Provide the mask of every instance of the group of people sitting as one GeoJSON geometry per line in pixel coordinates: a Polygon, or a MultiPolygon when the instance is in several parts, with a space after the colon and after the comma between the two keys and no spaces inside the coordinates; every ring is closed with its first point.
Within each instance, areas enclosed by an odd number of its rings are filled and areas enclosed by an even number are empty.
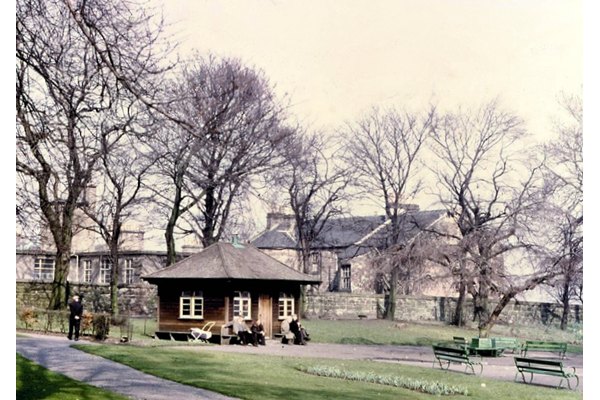
{"type": "Polygon", "coordinates": [[[293,316],[289,316],[282,322],[281,329],[283,337],[281,342],[288,343],[291,341],[295,344],[306,345],[308,340],[310,340],[310,336],[304,327],[299,323],[297,315],[294,314],[293,316]]]}
{"type": "MultiPolygon", "coordinates": [[[[239,342],[245,346],[251,343],[253,346],[266,345],[264,327],[260,318],[253,322],[249,328],[242,316],[238,316],[229,324],[223,325],[223,328],[230,328],[233,332],[237,334],[239,342]]],[[[285,343],[291,343],[302,345],[306,345],[310,338],[308,333],[304,327],[299,323],[297,315],[287,317],[282,323],[281,330],[283,336],[282,341],[285,343]]]]}

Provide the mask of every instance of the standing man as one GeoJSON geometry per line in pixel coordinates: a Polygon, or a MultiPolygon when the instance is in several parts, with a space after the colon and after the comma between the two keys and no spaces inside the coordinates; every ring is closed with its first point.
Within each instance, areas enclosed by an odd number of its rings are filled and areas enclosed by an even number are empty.
{"type": "Polygon", "coordinates": [[[69,326],[68,339],[72,341],[73,335],[73,329],[74,333],[75,342],[79,340],[80,327],[83,310],[83,306],[80,302],[79,296],[75,295],[72,300],[69,304],[70,313],[69,322],[69,326]]]}

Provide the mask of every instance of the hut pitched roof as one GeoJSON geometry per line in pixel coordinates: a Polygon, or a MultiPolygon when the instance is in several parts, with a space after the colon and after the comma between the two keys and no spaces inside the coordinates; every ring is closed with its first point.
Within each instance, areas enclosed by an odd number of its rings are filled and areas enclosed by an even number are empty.
{"type": "Polygon", "coordinates": [[[208,247],[200,252],[178,262],[166,268],[143,277],[142,279],[149,281],[168,279],[226,279],[290,281],[311,284],[316,284],[322,281],[309,275],[299,272],[264,253],[252,245],[244,244],[219,242],[208,247]]]}

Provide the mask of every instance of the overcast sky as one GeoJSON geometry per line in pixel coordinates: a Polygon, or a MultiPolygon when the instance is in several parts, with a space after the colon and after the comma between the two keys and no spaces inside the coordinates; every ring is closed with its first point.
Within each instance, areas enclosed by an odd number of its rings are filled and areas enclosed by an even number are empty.
{"type": "Polygon", "coordinates": [[[550,117],[557,109],[556,99],[559,92],[581,93],[583,82],[583,1],[396,0],[255,0],[179,0],[163,2],[167,20],[177,24],[178,36],[183,42],[180,52],[185,58],[193,48],[201,52],[239,58],[249,65],[263,69],[280,94],[287,93],[293,105],[292,112],[313,128],[330,129],[352,120],[375,105],[420,108],[431,102],[443,108],[476,105],[498,96],[503,105],[519,114],[528,122],[530,130],[539,137],[548,134],[550,117]]]}
{"type": "MultiPolygon", "coordinates": [[[[199,53],[239,58],[246,64],[263,70],[280,95],[287,94],[293,106],[291,110],[300,120],[316,129],[327,131],[354,120],[373,106],[392,106],[418,110],[432,103],[443,109],[477,106],[498,97],[501,105],[515,112],[524,119],[530,132],[540,139],[552,137],[551,117],[558,110],[557,97],[561,91],[581,94],[583,85],[583,1],[495,0],[177,0],[154,0],[164,5],[165,16],[182,42],[179,53],[186,58],[196,49],[199,53]]],[[[432,207],[431,199],[419,199],[422,208],[432,207]]]]}

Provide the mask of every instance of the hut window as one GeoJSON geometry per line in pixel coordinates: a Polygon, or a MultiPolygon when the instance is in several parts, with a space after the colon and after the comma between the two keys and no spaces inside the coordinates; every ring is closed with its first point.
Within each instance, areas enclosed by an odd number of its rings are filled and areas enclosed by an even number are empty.
{"type": "Polygon", "coordinates": [[[203,319],[203,291],[183,291],[180,298],[180,318],[199,319],[203,319]]]}
{"type": "Polygon", "coordinates": [[[251,319],[250,311],[251,307],[251,299],[250,292],[236,292],[235,294],[233,306],[234,306],[234,316],[241,316],[247,319],[251,319]]]}
{"type": "Polygon", "coordinates": [[[280,293],[279,298],[279,318],[280,320],[292,315],[295,314],[295,300],[293,296],[289,294],[285,293],[280,293]]]}

